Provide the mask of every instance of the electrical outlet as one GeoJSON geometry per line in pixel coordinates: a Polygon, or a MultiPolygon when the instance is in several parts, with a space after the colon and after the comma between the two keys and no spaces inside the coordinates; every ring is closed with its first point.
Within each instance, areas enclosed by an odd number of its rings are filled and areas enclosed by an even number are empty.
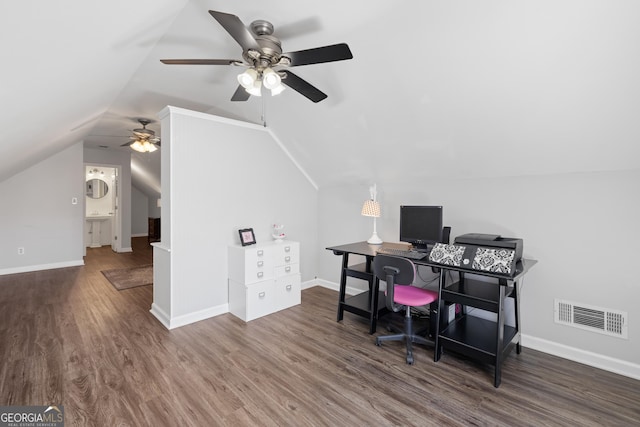
{"type": "Polygon", "coordinates": [[[18,254],[20,255],[24,255],[25,251],[26,250],[22,247],[19,247],[18,250],[18,254]]]}
{"type": "Polygon", "coordinates": [[[74,196],[71,200],[71,202],[74,206],[75,205],[78,203],[78,199],[75,197],[74,196]]]}

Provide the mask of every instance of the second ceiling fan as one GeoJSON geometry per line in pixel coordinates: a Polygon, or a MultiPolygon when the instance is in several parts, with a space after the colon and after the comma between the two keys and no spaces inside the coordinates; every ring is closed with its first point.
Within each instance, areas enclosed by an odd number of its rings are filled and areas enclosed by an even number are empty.
{"type": "Polygon", "coordinates": [[[133,129],[133,136],[129,137],[131,141],[121,145],[122,146],[130,146],[133,150],[144,153],[147,152],[153,152],[157,150],[160,145],[160,138],[155,136],[155,132],[145,127],[152,122],[147,119],[138,119],[138,121],[142,126],[142,128],[133,129]]]}
{"type": "Polygon", "coordinates": [[[251,33],[237,16],[217,11],[209,10],[209,12],[239,44],[243,50],[242,54],[243,60],[233,59],[162,59],[161,63],[168,64],[199,65],[231,65],[247,67],[247,70],[238,76],[239,85],[232,97],[231,101],[247,101],[251,95],[261,96],[262,87],[270,90],[273,95],[280,93],[284,88],[283,84],[291,88],[316,103],[325,99],[327,95],[286,68],[291,67],[352,59],[353,56],[347,44],[343,43],[298,51],[283,53],[280,40],[273,35],[274,28],[272,24],[264,20],[258,20],[251,23],[251,33]]]}

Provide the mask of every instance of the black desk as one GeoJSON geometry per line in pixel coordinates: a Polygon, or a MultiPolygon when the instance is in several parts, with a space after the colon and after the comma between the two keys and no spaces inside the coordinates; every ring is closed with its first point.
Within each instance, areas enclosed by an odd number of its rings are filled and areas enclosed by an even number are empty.
{"type": "MultiPolygon", "coordinates": [[[[451,266],[440,266],[439,302],[438,331],[435,342],[434,361],[438,361],[446,348],[480,361],[494,366],[494,386],[499,387],[501,380],[501,372],[502,362],[515,346],[518,355],[521,351],[520,314],[520,288],[525,274],[538,261],[527,259],[523,259],[517,263],[515,273],[511,275],[464,269],[451,266]],[[495,321],[467,315],[463,313],[455,318],[450,324],[446,324],[444,316],[446,315],[444,308],[447,302],[460,304],[465,307],[474,307],[497,314],[495,321]],[[505,298],[512,298],[514,305],[515,325],[511,326],[505,324],[505,298]],[[466,274],[477,276],[484,276],[484,280],[467,278],[466,274]],[[457,272],[457,279],[447,272],[457,272]]],[[[417,261],[421,264],[434,265],[423,261],[417,261]]]]}
{"type": "MultiPolygon", "coordinates": [[[[515,346],[518,355],[521,351],[520,316],[520,287],[525,274],[538,261],[527,259],[523,259],[517,263],[515,273],[511,275],[471,270],[431,263],[426,256],[423,260],[412,260],[414,264],[438,268],[440,272],[439,282],[438,315],[436,319],[436,329],[434,361],[438,361],[446,348],[494,366],[494,386],[498,387],[501,381],[501,369],[503,360],[515,346]],[[496,313],[496,322],[462,314],[458,316],[450,323],[445,321],[445,307],[447,302],[477,308],[496,313]],[[515,326],[505,325],[505,298],[512,298],[514,302],[515,326]],[[466,278],[466,274],[477,276],[484,276],[484,280],[466,278]],[[452,277],[457,273],[457,278],[452,277]]],[[[404,244],[384,243],[380,245],[369,245],[366,241],[326,248],[343,257],[341,274],[337,321],[342,321],[344,310],[369,318],[370,322],[370,333],[375,333],[377,318],[386,312],[386,307],[379,308],[378,301],[381,297],[384,302],[384,294],[379,289],[379,282],[371,270],[371,263],[379,247],[407,248],[404,244]],[[355,277],[369,281],[369,291],[350,298],[345,297],[346,281],[348,277],[355,277]],[[348,266],[349,253],[366,257],[366,262],[355,266],[348,266]]]]}
{"type": "Polygon", "coordinates": [[[342,263],[338,304],[337,321],[342,321],[344,311],[346,311],[368,318],[370,327],[369,332],[371,334],[375,333],[377,325],[377,319],[388,311],[384,304],[380,307],[378,302],[381,298],[384,302],[384,293],[379,290],[379,281],[374,275],[371,268],[371,263],[376,254],[376,250],[382,246],[398,248],[405,248],[408,246],[401,244],[385,243],[382,245],[371,245],[364,241],[350,244],[329,247],[325,249],[330,250],[336,255],[342,256],[342,263]],[[354,277],[368,282],[369,290],[361,293],[352,297],[346,297],[346,285],[347,277],[354,277]],[[349,266],[349,254],[359,255],[365,257],[365,262],[360,264],[349,266]]]}

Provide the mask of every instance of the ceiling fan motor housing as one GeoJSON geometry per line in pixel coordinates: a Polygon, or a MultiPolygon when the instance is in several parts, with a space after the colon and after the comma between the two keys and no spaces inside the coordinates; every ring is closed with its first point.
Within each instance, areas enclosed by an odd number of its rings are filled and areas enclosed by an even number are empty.
{"type": "Polygon", "coordinates": [[[261,53],[250,49],[242,54],[245,60],[261,71],[265,68],[274,66],[279,63],[282,52],[281,42],[277,37],[273,36],[274,26],[269,22],[265,20],[256,20],[251,23],[250,28],[255,35],[255,39],[260,47],[261,53]]]}
{"type": "Polygon", "coordinates": [[[155,136],[155,132],[151,129],[147,129],[146,127],[150,122],[149,120],[143,119],[138,119],[139,123],[143,126],[142,128],[134,129],[133,132],[136,137],[143,139],[147,139],[155,136]]]}

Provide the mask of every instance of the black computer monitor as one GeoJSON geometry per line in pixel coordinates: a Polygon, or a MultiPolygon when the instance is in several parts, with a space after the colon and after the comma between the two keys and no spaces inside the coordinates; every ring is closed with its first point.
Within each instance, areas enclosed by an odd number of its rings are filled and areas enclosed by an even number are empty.
{"type": "Polygon", "coordinates": [[[442,242],[443,236],[443,217],[442,206],[403,206],[400,207],[400,241],[410,243],[419,250],[422,249],[427,249],[427,245],[442,242]]]}

